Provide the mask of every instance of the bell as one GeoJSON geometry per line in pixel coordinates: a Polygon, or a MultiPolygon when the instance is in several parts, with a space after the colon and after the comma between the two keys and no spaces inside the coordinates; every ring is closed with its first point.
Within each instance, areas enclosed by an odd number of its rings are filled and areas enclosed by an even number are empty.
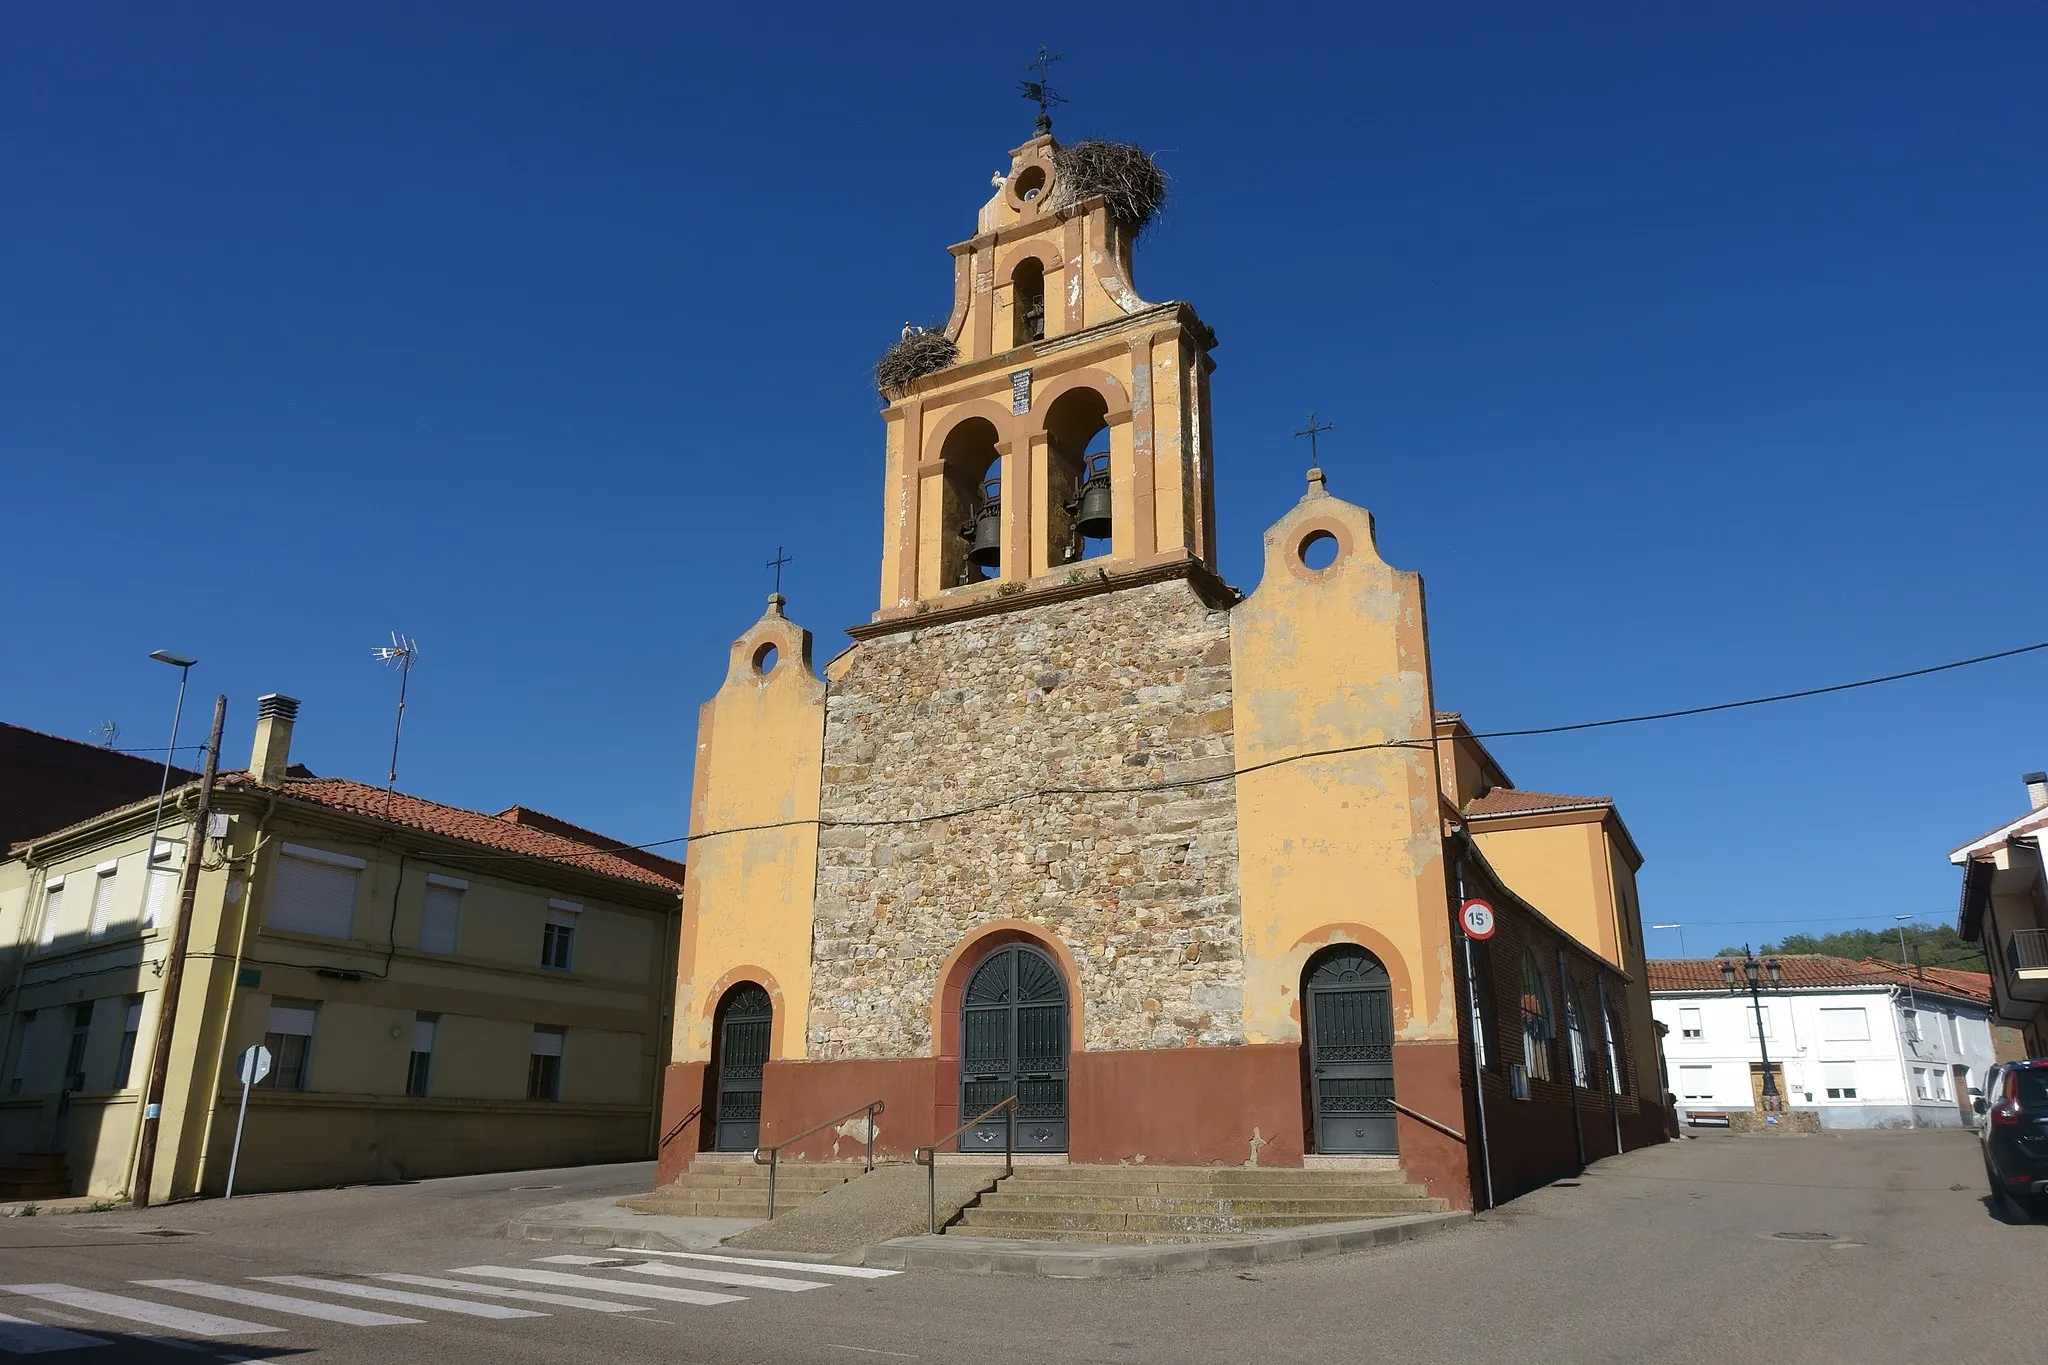
{"type": "Polygon", "coordinates": [[[1108,453],[1090,456],[1078,482],[1078,496],[1073,525],[1076,535],[1091,539],[1109,538],[1112,531],[1112,497],[1108,453]]]}
{"type": "Polygon", "coordinates": [[[984,486],[981,506],[961,533],[969,542],[967,561],[979,568],[992,571],[999,568],[1001,557],[1000,543],[1001,525],[1000,481],[991,479],[984,486]]]}

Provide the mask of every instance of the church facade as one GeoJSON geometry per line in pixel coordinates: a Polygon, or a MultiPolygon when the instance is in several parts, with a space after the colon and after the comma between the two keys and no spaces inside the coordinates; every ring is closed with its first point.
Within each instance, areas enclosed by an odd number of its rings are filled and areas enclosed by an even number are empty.
{"type": "MultiPolygon", "coordinates": [[[[726,681],[700,712],[672,1056],[664,1091],[662,1180],[702,1151],[763,1146],[878,1099],[877,1148],[900,1157],[1014,1096],[1019,1150],[1079,1163],[1400,1165],[1457,1206],[1481,1204],[1667,1130],[1633,877],[1641,860],[1610,800],[1520,792],[1459,717],[1435,709],[1421,579],[1380,559],[1369,512],[1332,494],[1314,469],[1295,508],[1267,531],[1257,587],[1242,594],[1218,577],[1209,380],[1214,336],[1186,303],[1146,303],[1132,284],[1134,221],[1077,156],[1044,133],[1020,147],[955,260],[955,304],[940,346],[947,363],[886,387],[880,607],[822,667],[779,595],[732,647],[726,681]],[[1482,944],[1460,938],[1459,904],[1478,895],[1495,906],[1498,930],[1482,944]]],[[[803,1156],[851,1154],[867,1134],[858,1118],[803,1145],[803,1156]]],[[[1001,1146],[999,1119],[961,1134],[963,1151],[1001,1146]]]]}

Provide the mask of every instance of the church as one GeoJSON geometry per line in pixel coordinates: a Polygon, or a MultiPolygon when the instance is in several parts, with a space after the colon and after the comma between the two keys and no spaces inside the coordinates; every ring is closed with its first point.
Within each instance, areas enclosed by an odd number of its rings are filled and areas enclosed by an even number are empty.
{"type": "MultiPolygon", "coordinates": [[[[1142,150],[1110,142],[1057,143],[1043,118],[952,252],[955,302],[943,328],[906,329],[877,372],[884,402],[878,610],[822,665],[780,594],[733,644],[724,683],[700,711],[672,1045],[664,1090],[659,1180],[670,1181],[703,1153],[750,1151],[877,1100],[877,1153],[896,1160],[964,1126],[947,1150],[1001,1150],[1010,1116],[971,1121],[1014,1098],[1016,1148],[1036,1160],[1066,1163],[1399,1169],[1456,1208],[1480,1207],[1670,1132],[1646,979],[1636,876],[1642,859],[1611,799],[1518,789],[1458,713],[1436,709],[1421,578],[1380,558],[1371,515],[1308,468],[1298,503],[1272,527],[1248,592],[1218,576],[1210,331],[1190,304],[1141,298],[1132,256],[1164,183],[1142,150]]],[[[859,1118],[782,1156],[856,1156],[859,1118]]]]}

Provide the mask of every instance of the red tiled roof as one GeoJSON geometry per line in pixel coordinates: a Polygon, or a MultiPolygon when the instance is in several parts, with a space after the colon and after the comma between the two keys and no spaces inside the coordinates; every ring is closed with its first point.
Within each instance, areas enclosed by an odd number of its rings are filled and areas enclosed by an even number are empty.
{"type": "Polygon", "coordinates": [[[1464,812],[1468,817],[1499,816],[1557,810],[1582,809],[1613,806],[1613,798],[1606,796],[1568,795],[1507,788],[1496,788],[1466,804],[1464,812]]]}
{"type": "MultiPolygon", "coordinates": [[[[1821,955],[1789,954],[1775,956],[1781,970],[1780,986],[1794,988],[1889,985],[1910,985],[1988,1004],[1991,1000],[1990,978],[1987,974],[1935,967],[1906,970],[1898,964],[1876,959],[1853,960],[1821,955]]],[[[1721,958],[1700,959],[1651,959],[1647,964],[1651,991],[1725,990],[1721,958]]],[[[1738,960],[1738,982],[1743,981],[1738,960]]]]}
{"type": "Polygon", "coordinates": [[[607,850],[606,843],[590,842],[529,824],[434,802],[403,793],[386,793],[384,789],[343,779],[325,778],[289,778],[280,786],[267,786],[251,780],[244,772],[221,775],[222,785],[248,790],[276,792],[289,798],[422,830],[508,852],[547,860],[646,885],[681,891],[682,881],[607,850]]]}

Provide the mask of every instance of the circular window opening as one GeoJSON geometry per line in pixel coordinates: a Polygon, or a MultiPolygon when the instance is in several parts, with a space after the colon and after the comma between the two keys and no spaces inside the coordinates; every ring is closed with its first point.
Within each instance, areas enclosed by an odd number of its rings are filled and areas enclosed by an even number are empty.
{"type": "Polygon", "coordinates": [[[1047,174],[1042,166],[1032,165],[1019,172],[1014,181],[1015,193],[1020,200],[1028,203],[1037,201],[1047,184],[1047,174]]]}
{"type": "Polygon", "coordinates": [[[768,643],[760,646],[753,656],[752,663],[753,669],[757,675],[766,676],[776,667],[779,653],[776,644],[768,643]]]}
{"type": "Polygon", "coordinates": [[[1339,558],[1341,547],[1335,535],[1328,531],[1319,530],[1312,532],[1301,541],[1296,554],[1303,566],[1313,571],[1320,571],[1331,567],[1339,558]]]}

